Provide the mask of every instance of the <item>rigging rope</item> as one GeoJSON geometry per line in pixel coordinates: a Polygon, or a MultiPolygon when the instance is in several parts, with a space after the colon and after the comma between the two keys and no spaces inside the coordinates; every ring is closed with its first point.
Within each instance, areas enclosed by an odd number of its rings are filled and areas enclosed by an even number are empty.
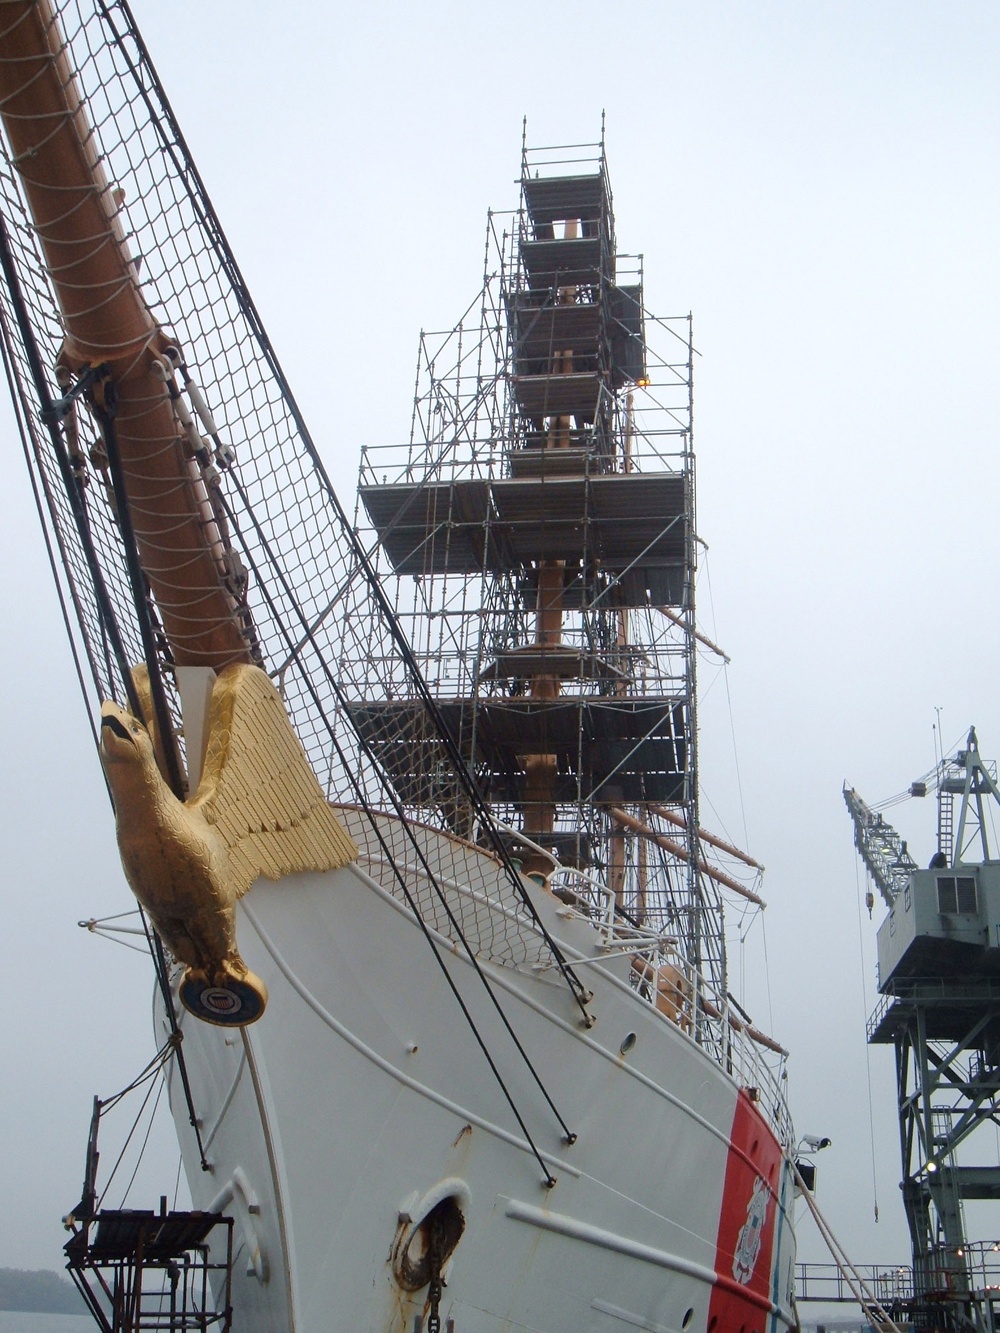
{"type": "Polygon", "coordinates": [[[173,1041],[167,1041],[132,1081],[117,1093],[100,1102],[101,1113],[114,1108],[123,1098],[147,1081],[164,1065],[174,1049],[173,1041]]]}
{"type": "Polygon", "coordinates": [[[149,1083],[146,1093],[108,1179],[94,1207],[95,1213],[99,1210],[113,1182],[155,1088],[156,1098],[148,1127],[139,1151],[137,1163],[123,1196],[122,1207],[134,1180],[143,1156],[152,1126],[152,1119],[158,1106],[164,1085],[163,1079],[157,1081],[155,1077],[162,1069],[174,1049],[174,1044],[170,1040],[128,1086],[107,1100],[97,1103],[101,1117],[116,1106],[125,1096],[145,1083],[149,1083]]]}
{"type": "Polygon", "coordinates": [[[5,340],[0,339],[0,351],[9,388],[35,506],[50,568],[72,656],[77,679],[84,702],[92,736],[96,747],[99,740],[98,731],[91,712],[84,670],[68,609],[62,579],[46,517],[36,473],[32,466],[28,444],[30,434],[22,417],[23,406],[17,391],[17,382],[5,340]]]}
{"type": "Polygon", "coordinates": [[[864,1279],[848,1257],[823,1216],[812,1193],[806,1184],[794,1160],[790,1160],[796,1184],[806,1203],[828,1248],[836,1266],[845,1280],[863,1313],[868,1317],[875,1316],[880,1322],[880,1327],[890,1333],[903,1333],[902,1329],[888,1314],[864,1279]]]}
{"type": "MultiPolygon", "coordinates": [[[[870,1043],[866,1040],[865,1047],[869,1126],[874,1214],[875,1223],[879,1222],[879,1214],[876,1161],[870,1043]]],[[[861,901],[860,878],[858,867],[858,858],[855,856],[856,898],[858,921],[860,974],[862,1009],[862,1023],[866,1026],[870,1010],[867,993],[864,954],[864,930],[861,901]]]]}
{"type": "MultiPolygon", "coordinates": [[[[729,668],[729,659],[726,658],[721,668],[726,696],[734,765],[741,816],[743,835],[743,846],[749,848],[749,837],[746,819],[746,809],[735,727],[734,713],[731,694],[729,668]]],[[[709,605],[713,628],[713,637],[718,637],[716,622],[709,556],[706,546],[703,560],[709,600],[709,605]]]]}
{"type": "Polygon", "coordinates": [[[775,1031],[770,978],[771,972],[768,955],[767,940],[766,918],[764,914],[760,913],[761,930],[764,956],[764,968],[765,986],[767,998],[770,1031],[775,1031]]]}
{"type": "MultiPolygon", "coordinates": [[[[298,427],[300,438],[310,458],[326,503],[341,526],[341,535],[356,563],[347,565],[352,580],[359,570],[367,583],[368,591],[382,619],[382,626],[405,664],[410,677],[452,756],[457,775],[468,777],[456,748],[419,673],[411,651],[403,638],[384,594],[378,585],[358,539],[351,533],[338,501],[285,383],[246,290],[232,260],[213,213],[164,99],[165,119],[169,120],[170,134],[164,133],[164,128],[143,82],[122,46],[108,7],[102,4],[103,17],[114,33],[120,52],[129,63],[156,130],[188,192],[189,201],[225,259],[229,261],[227,268],[240,309],[254,332],[298,427]]],[[[131,660],[118,624],[114,603],[108,592],[101,563],[91,535],[91,523],[81,481],[67,456],[59,425],[67,410],[68,398],[54,400],[49,388],[32,320],[24,298],[20,278],[9,240],[5,221],[0,217],[0,261],[6,278],[14,315],[35,396],[69,503],[70,510],[95,597],[100,635],[110,645],[117,664],[119,678],[126,693],[131,711],[141,720],[142,712],[131,675],[131,660]]],[[[111,411],[100,411],[92,395],[89,403],[101,422],[104,446],[114,498],[114,511],[120,533],[126,568],[124,586],[118,586],[130,603],[142,650],[149,672],[159,732],[166,750],[170,784],[179,800],[184,796],[177,753],[170,744],[173,731],[163,687],[162,664],[144,576],[137,559],[135,534],[132,530],[129,499],[125,485],[114,420],[114,385],[108,384],[105,390],[105,400],[111,411]]],[[[307,640],[316,651],[321,665],[337,701],[343,706],[347,701],[328,664],[326,657],[314,638],[309,616],[304,613],[268,537],[258,522],[251,502],[233,473],[240,500],[256,529],[256,534],[268,561],[277,573],[284,592],[302,625],[307,640]]],[[[180,1035],[166,971],[166,962],[160,942],[149,930],[144,918],[144,925],[170,1026],[177,1043],[178,1065],[191,1123],[197,1137],[203,1170],[210,1169],[205,1155],[180,1042],[180,1035]]],[[[558,1111],[511,1025],[454,916],[430,866],[424,862],[430,880],[517,1049],[558,1120],[568,1142],[575,1138],[558,1111]]],[[[496,852],[521,898],[526,911],[533,917],[536,927],[544,937],[587,1022],[586,990],[573,974],[539,918],[510,863],[509,855],[497,836],[493,834],[496,852]]],[[[340,755],[343,770],[354,778],[355,766],[343,751],[303,664],[302,675],[340,755]]],[[[277,627],[287,637],[284,619],[271,602],[269,590],[255,568],[262,591],[274,613],[277,627]]],[[[482,798],[473,787],[469,793],[485,827],[493,832],[482,798]]],[[[456,996],[496,1076],[500,1079],[499,1073],[462,1000],[456,996]]],[[[380,767],[363,736],[361,747],[377,772],[380,767]]],[[[100,372],[84,372],[84,379],[74,392],[74,397],[80,397],[80,389],[100,372]]],[[[501,1085],[525,1134],[527,1130],[501,1079],[501,1085]]],[[[358,786],[357,793],[361,804],[370,811],[367,793],[358,786]]],[[[144,57],[145,52],[133,26],[133,35],[144,57]]],[[[548,1171],[536,1149],[536,1153],[548,1179],[548,1171]]],[[[419,920],[421,915],[411,897],[411,904],[419,920]]],[[[128,24],[132,24],[131,16],[123,6],[128,24]]],[[[238,531],[235,515],[231,515],[234,529],[238,531]]],[[[437,958],[443,970],[448,974],[442,959],[437,958]]],[[[160,92],[153,75],[153,84],[159,96],[160,92]]],[[[26,438],[24,444],[31,460],[26,438]]],[[[398,812],[404,814],[397,800],[398,812]]],[[[296,651],[293,656],[302,664],[296,651]]],[[[449,975],[449,984],[455,988],[449,975]]]]}
{"type": "MultiPolygon", "coordinates": [[[[103,633],[110,639],[112,651],[122,675],[134,715],[141,718],[141,707],[130,676],[127,656],[99,561],[93,545],[82,492],[66,454],[34,331],[29,315],[11,245],[5,218],[0,213],[0,267],[7,285],[36,397],[40,418],[45,427],[68,498],[73,519],[92,583],[103,633]]],[[[23,412],[18,412],[18,421],[26,423],[23,412]]],[[[26,452],[29,443],[22,438],[26,452]]]]}
{"type": "Polygon", "coordinates": [[[124,1207],[143,1160],[165,1085],[164,1080],[160,1080],[156,1086],[156,1097],[150,1115],[143,1141],[138,1151],[136,1163],[128,1183],[123,1192],[120,1207],[124,1207]]]}
{"type": "MultiPolygon", "coordinates": [[[[89,565],[104,633],[110,637],[134,715],[141,718],[142,712],[132,681],[122,640],[93,545],[82,490],[66,457],[56,420],[55,409],[50,395],[10,249],[6,225],[0,215],[0,265],[6,278],[41,410],[41,417],[47,426],[76,522],[79,537],[89,565]]],[[[180,1043],[181,1037],[166,976],[165,960],[159,939],[150,932],[144,913],[140,912],[170,1021],[191,1123],[196,1132],[203,1170],[208,1170],[180,1043]]],[[[23,448],[28,451],[28,440],[22,435],[23,448]]],[[[140,613],[140,598],[136,595],[136,610],[140,613]]],[[[5,362],[9,353],[5,345],[5,362]]]]}
{"type": "MultiPolygon", "coordinates": [[[[344,765],[361,807],[365,812],[389,866],[476,1040],[539,1164],[545,1173],[546,1184],[555,1183],[469,1010],[443,958],[402,871],[349,765],[344,765]]],[[[470,945],[418,841],[413,835],[400,802],[390,786],[387,793],[407,832],[411,845],[463,946],[469,960],[520,1055],[563,1130],[566,1142],[572,1144],[578,1136],[569,1129],[525,1051],[493,989],[475,952],[470,945]]],[[[290,659],[298,661],[300,649],[285,630],[290,659]]],[[[340,743],[331,725],[331,743],[340,753],[340,743]]],[[[321,700],[314,694],[314,703],[321,716],[325,716],[321,700]]],[[[261,582],[261,593],[270,602],[270,590],[261,582]]],[[[237,517],[229,513],[234,531],[239,532],[237,517]]],[[[367,741],[359,736],[360,746],[367,752],[367,741]]],[[[331,678],[330,685],[339,693],[339,684],[331,678]]],[[[314,689],[308,677],[304,674],[308,689],[314,689]]],[[[555,950],[557,962],[561,955],[555,950]]],[[[328,670],[321,656],[321,664],[328,670]]]]}
{"type": "Polygon", "coordinates": [[[140,913],[168,1021],[171,1031],[171,1042],[176,1053],[178,1070],[180,1077],[190,1124],[194,1131],[198,1149],[201,1168],[205,1173],[212,1169],[207,1159],[201,1132],[201,1119],[197,1116],[182,1046],[183,1034],[178,1023],[169,980],[163,947],[159,937],[150,927],[144,909],[140,908],[140,913]]]}

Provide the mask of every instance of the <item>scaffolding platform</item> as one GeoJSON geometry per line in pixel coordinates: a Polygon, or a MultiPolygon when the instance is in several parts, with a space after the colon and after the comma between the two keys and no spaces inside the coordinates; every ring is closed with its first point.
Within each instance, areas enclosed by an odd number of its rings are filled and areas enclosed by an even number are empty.
{"type": "Polygon", "coordinates": [[[609,379],[615,391],[628,382],[637,383],[645,379],[646,372],[644,327],[640,286],[609,286],[604,303],[595,301],[567,304],[555,303],[550,290],[521,289],[512,297],[509,314],[516,376],[538,375],[553,371],[553,353],[571,354],[578,370],[598,368],[602,352],[610,356],[609,379]]]}
{"type": "Polygon", "coordinates": [[[684,477],[678,473],[619,473],[587,476],[460,480],[441,483],[403,483],[361,486],[361,498],[381,544],[398,574],[509,572],[541,560],[585,561],[615,575],[641,563],[683,565],[689,533],[684,477]]]}
{"type": "MultiPolygon", "coordinates": [[[[671,803],[681,799],[686,779],[685,707],[677,699],[563,695],[551,700],[512,696],[438,700],[437,709],[463,754],[472,749],[472,766],[491,799],[519,803],[524,799],[523,755],[552,753],[557,757],[557,800],[573,803],[582,796],[602,802],[671,803]]],[[[352,720],[405,801],[411,793],[426,789],[432,777],[441,790],[453,784],[450,754],[439,737],[425,735],[425,711],[419,702],[389,701],[347,705],[352,720]]]]}
{"type": "Polygon", "coordinates": [[[575,355],[594,355],[601,332],[602,312],[600,305],[593,302],[574,304],[556,304],[547,298],[542,301],[538,293],[530,290],[517,292],[512,304],[511,318],[516,372],[521,373],[523,359],[550,357],[554,351],[571,352],[575,355]]]}
{"type": "Polygon", "coordinates": [[[512,564],[511,557],[499,548],[499,536],[486,526],[490,508],[490,484],[487,480],[472,479],[446,483],[402,483],[360,486],[360,498],[396,574],[471,574],[487,569],[502,569],[512,564]]]}
{"type": "Polygon", "coordinates": [[[610,194],[605,173],[601,172],[585,175],[550,177],[523,177],[521,184],[525,209],[537,236],[544,226],[569,219],[580,220],[586,228],[587,224],[604,224],[606,228],[610,212],[610,194]]]}
{"type": "Polygon", "coordinates": [[[640,558],[651,557],[681,561],[684,557],[688,521],[684,480],[680,474],[617,473],[575,478],[546,478],[536,483],[514,479],[494,483],[491,494],[499,523],[508,535],[511,548],[522,563],[543,559],[581,559],[592,561],[609,571],[621,571],[640,558]]]}
{"type": "Polygon", "coordinates": [[[579,421],[590,423],[596,421],[603,386],[602,377],[595,370],[569,373],[515,376],[513,383],[514,394],[519,407],[526,417],[538,420],[552,416],[574,416],[579,421]]]}
{"type": "Polygon", "coordinates": [[[569,287],[586,287],[599,285],[603,276],[613,277],[613,265],[606,253],[600,236],[570,238],[525,240],[521,246],[521,256],[529,286],[533,290],[569,287]]]}
{"type": "Polygon", "coordinates": [[[233,1219],[220,1214],[195,1211],[167,1211],[163,1200],[160,1212],[127,1209],[99,1211],[94,1217],[85,1219],[66,1246],[67,1268],[102,1333],[204,1333],[228,1333],[231,1327],[231,1282],[233,1251],[233,1219]]]}
{"type": "Polygon", "coordinates": [[[511,451],[509,460],[512,477],[516,479],[544,479],[548,477],[567,476],[579,477],[590,472],[593,465],[599,462],[599,455],[592,448],[557,448],[527,445],[511,451]]]}
{"type": "Polygon", "coordinates": [[[543,676],[563,680],[598,680],[616,682],[624,685],[632,682],[630,674],[600,655],[582,650],[575,650],[564,645],[550,647],[542,645],[525,645],[501,653],[480,672],[479,680],[510,680],[523,681],[529,678],[543,676]]]}

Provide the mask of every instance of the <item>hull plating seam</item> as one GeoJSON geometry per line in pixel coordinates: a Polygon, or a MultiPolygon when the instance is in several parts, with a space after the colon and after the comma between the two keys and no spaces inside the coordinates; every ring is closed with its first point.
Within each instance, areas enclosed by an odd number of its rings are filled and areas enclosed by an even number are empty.
{"type": "MultiPolygon", "coordinates": [[[[513,995],[525,1005],[663,1098],[673,1107],[683,1112],[728,1148],[730,1143],[729,1136],[670,1091],[629,1064],[623,1064],[616,1054],[597,1043],[587,1032],[562,1018],[523,991],[518,989],[502,969],[490,967],[480,960],[492,984],[513,995]]],[[[707,1055],[692,1037],[637,996],[633,989],[609,972],[603,972],[604,980],[646,1011],[650,1012],[674,1034],[689,1044],[716,1074],[728,1078],[721,1066],[707,1055]]],[[[409,920],[415,920],[412,912],[401,904],[375,880],[355,864],[346,868],[409,920]]],[[[559,940],[559,946],[570,963],[585,957],[571,946],[559,940]]],[[[434,941],[451,951],[455,950],[454,942],[428,926],[434,941]]],[[[261,939],[288,979],[292,980],[270,943],[261,933],[261,939]]],[[[245,899],[241,905],[247,910],[247,903],[245,899]]],[[[297,982],[292,983],[303,993],[297,982]]],[[[257,927],[253,916],[250,921],[257,927]]]]}
{"type": "Polygon", "coordinates": [[[207,1155],[221,1124],[225,1118],[239,1085],[246,1067],[247,1061],[245,1049],[241,1054],[235,1075],[223,1101],[220,1109],[211,1127],[203,1138],[203,1148],[207,1155]]]}
{"type": "MultiPolygon", "coordinates": [[[[462,1119],[475,1125],[528,1155],[535,1156],[527,1142],[499,1126],[486,1120],[411,1077],[380,1055],[334,1018],[311,992],[307,990],[288,966],[246,902],[241,905],[263,945],[284,977],[304,1002],[326,1025],[360,1054],[393,1079],[462,1119]]],[[[543,1151],[547,1165],[578,1179],[582,1173],[578,1168],[543,1151]]]]}
{"type": "Polygon", "coordinates": [[[564,1236],[590,1244],[697,1279],[712,1287],[717,1286],[730,1291],[748,1304],[752,1304],[792,1326],[787,1316],[774,1304],[733,1279],[704,1266],[562,1214],[552,1212],[509,1198],[504,1203],[505,1216],[564,1236]]]}
{"type": "MultiPolygon", "coordinates": [[[[454,1112],[527,1152],[531,1151],[527,1142],[489,1122],[483,1121],[426,1086],[414,1080],[373,1051],[341,1025],[303,985],[290,969],[254,914],[248,899],[243,899],[241,906],[274,962],[299,995],[322,1020],[361,1053],[400,1082],[454,1112]]],[[[729,1149],[729,1136],[674,1094],[632,1066],[621,1062],[615,1054],[600,1045],[587,1033],[557,1015],[514,986],[501,969],[490,968],[480,960],[492,984],[507,991],[531,1009],[618,1068],[641,1083],[687,1116],[729,1149]]],[[[414,915],[377,882],[355,864],[345,868],[402,915],[414,922],[414,915]]],[[[676,1027],[676,1036],[689,1043],[714,1073],[726,1080],[726,1074],[716,1061],[710,1059],[689,1036],[676,1027]]],[[[627,985],[607,972],[604,978],[645,1009],[651,1009],[627,985]]],[[[450,951],[454,950],[454,942],[428,926],[434,941],[450,951]]],[[[545,1153],[546,1159],[578,1178],[581,1171],[545,1153]]],[[[566,948],[567,957],[576,951],[566,948]]],[[[670,1021],[658,1015],[664,1025],[670,1021]]]]}

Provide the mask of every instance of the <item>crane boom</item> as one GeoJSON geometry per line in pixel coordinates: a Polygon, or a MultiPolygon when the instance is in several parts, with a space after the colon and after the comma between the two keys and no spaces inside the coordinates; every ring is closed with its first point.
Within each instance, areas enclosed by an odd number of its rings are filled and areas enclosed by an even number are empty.
{"type": "Polygon", "coordinates": [[[874,811],[867,805],[854,789],[845,786],[843,795],[854,824],[856,847],[887,906],[891,908],[897,896],[907,882],[910,874],[917,866],[907,849],[907,845],[894,828],[886,822],[881,814],[874,811]]]}

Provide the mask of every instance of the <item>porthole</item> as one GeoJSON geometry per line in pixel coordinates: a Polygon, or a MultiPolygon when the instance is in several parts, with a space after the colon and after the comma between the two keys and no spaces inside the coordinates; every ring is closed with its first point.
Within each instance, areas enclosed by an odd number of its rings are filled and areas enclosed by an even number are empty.
{"type": "Polygon", "coordinates": [[[686,1330],[689,1326],[692,1320],[694,1313],[693,1307],[689,1307],[684,1314],[681,1325],[682,1330],[686,1330]]]}
{"type": "Polygon", "coordinates": [[[624,1056],[636,1045],[637,1037],[635,1032],[628,1032],[625,1036],[620,1045],[620,1053],[624,1056]]]}

